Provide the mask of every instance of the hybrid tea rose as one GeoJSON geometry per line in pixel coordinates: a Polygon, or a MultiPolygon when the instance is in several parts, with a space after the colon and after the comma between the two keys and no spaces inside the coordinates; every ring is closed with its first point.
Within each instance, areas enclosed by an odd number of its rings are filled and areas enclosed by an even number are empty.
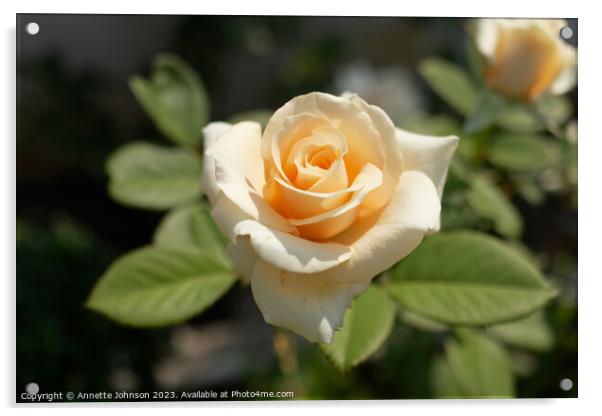
{"type": "Polygon", "coordinates": [[[564,20],[510,19],[482,19],[477,22],[476,33],[476,45],[487,61],[484,75],[488,86],[508,98],[526,101],[533,100],[546,91],[556,95],[568,92],[576,83],[576,49],[560,38],[560,30],[568,24],[564,20]]]}
{"type": "Polygon", "coordinates": [[[440,200],[449,164],[458,141],[457,136],[435,137],[413,134],[395,128],[388,116],[378,107],[368,104],[355,94],[341,97],[316,92],[294,98],[274,113],[262,134],[260,124],[253,122],[243,122],[233,125],[221,122],[212,123],[205,127],[204,189],[213,206],[212,216],[229,241],[227,250],[240,274],[250,282],[254,298],[266,322],[292,330],[313,342],[330,342],[353,298],[365,290],[375,276],[391,267],[418,246],[425,235],[439,230],[440,222],[440,200]]]}

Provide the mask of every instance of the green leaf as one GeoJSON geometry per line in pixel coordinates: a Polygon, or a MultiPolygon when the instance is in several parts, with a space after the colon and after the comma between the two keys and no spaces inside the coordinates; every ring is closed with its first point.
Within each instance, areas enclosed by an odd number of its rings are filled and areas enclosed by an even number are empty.
{"type": "Polygon", "coordinates": [[[244,121],[255,121],[261,124],[262,131],[264,129],[272,115],[273,115],[273,111],[264,109],[255,110],[239,113],[231,117],[227,122],[234,124],[244,121]]]}
{"type": "Polygon", "coordinates": [[[447,326],[439,322],[423,316],[413,312],[409,310],[400,310],[400,318],[403,323],[413,327],[424,331],[433,332],[444,332],[448,330],[447,326]]]}
{"type": "Polygon", "coordinates": [[[504,109],[499,115],[497,119],[496,124],[503,129],[511,132],[522,133],[536,133],[545,130],[545,126],[538,117],[523,104],[514,104],[504,109]]]}
{"type": "Polygon", "coordinates": [[[474,108],[474,111],[469,114],[465,121],[463,128],[464,132],[468,134],[473,134],[485,130],[494,124],[501,111],[507,106],[506,102],[499,96],[486,90],[482,90],[478,97],[477,102],[474,108]]]}
{"type": "Polygon", "coordinates": [[[546,123],[555,126],[561,125],[569,119],[573,111],[570,101],[566,96],[543,96],[535,104],[535,108],[529,106],[533,104],[516,104],[509,106],[502,111],[497,119],[496,124],[502,128],[511,132],[531,134],[541,132],[546,130],[546,123]]]}
{"type": "Polygon", "coordinates": [[[194,153],[185,149],[168,148],[142,142],[136,142],[122,147],[110,156],[107,162],[107,171],[110,178],[109,191],[111,197],[123,204],[136,207],[150,209],[166,209],[192,201],[201,196],[201,163],[194,153]]]}
{"type": "Polygon", "coordinates": [[[571,102],[568,97],[560,95],[545,95],[535,102],[536,107],[539,112],[548,123],[554,126],[559,126],[565,123],[572,116],[573,110],[571,102]]]}
{"type": "Polygon", "coordinates": [[[539,206],[544,202],[545,198],[545,193],[540,187],[537,182],[535,178],[530,175],[524,176],[516,176],[512,178],[516,188],[516,190],[522,197],[526,201],[530,204],[534,206],[539,206]]]}
{"type": "Polygon", "coordinates": [[[526,172],[537,172],[557,165],[561,162],[562,154],[558,141],[541,136],[511,133],[500,133],[493,136],[486,149],[485,155],[488,161],[497,167],[513,171],[526,172]]]}
{"type": "Polygon", "coordinates": [[[445,357],[443,356],[435,356],[431,363],[430,376],[432,393],[435,398],[463,398],[463,393],[459,386],[445,357]]]}
{"type": "Polygon", "coordinates": [[[138,327],[155,327],[168,325],[184,321],[205,310],[223,295],[236,281],[234,273],[217,257],[209,252],[202,252],[197,250],[153,247],[146,247],[127,254],[116,261],[100,279],[87,302],[88,307],[105,315],[120,323],[138,327]]]}
{"type": "Polygon", "coordinates": [[[535,351],[545,351],[550,349],[553,344],[553,335],[549,326],[545,320],[544,313],[540,310],[524,318],[517,320],[493,326],[488,328],[489,333],[507,344],[517,347],[535,351]]]}
{"type": "Polygon", "coordinates": [[[210,210],[205,203],[197,203],[179,208],[177,208],[169,212],[162,220],[155,232],[153,241],[156,246],[170,248],[195,248],[204,251],[211,252],[220,257],[224,262],[228,263],[229,261],[224,249],[226,244],[225,238],[214,222],[210,214],[210,210]]]}
{"type": "Polygon", "coordinates": [[[147,80],[139,76],[133,76],[130,80],[130,87],[139,102],[153,120],[159,130],[170,139],[179,144],[186,145],[195,145],[200,143],[201,129],[209,121],[209,103],[206,92],[201,80],[194,70],[184,61],[177,56],[166,54],[159,54],[154,61],[151,77],[147,80]]]}
{"type": "Polygon", "coordinates": [[[467,231],[439,233],[428,238],[413,252],[390,270],[391,279],[387,289],[401,306],[431,319],[453,325],[488,325],[515,319],[532,312],[541,307],[554,296],[555,292],[532,265],[514,249],[502,241],[482,233],[467,231]]]}
{"type": "Polygon", "coordinates": [[[321,348],[340,370],[346,370],[357,365],[365,360],[377,351],[389,336],[393,326],[395,314],[395,305],[383,290],[372,284],[366,291],[354,300],[352,307],[346,312],[341,330],[336,332],[332,344],[321,344],[321,348]]]}
{"type": "Polygon", "coordinates": [[[433,90],[453,108],[461,114],[468,115],[474,111],[477,101],[478,92],[476,88],[465,71],[458,66],[437,58],[428,58],[419,64],[419,72],[433,90]]]}
{"type": "Polygon", "coordinates": [[[471,182],[470,187],[466,192],[465,197],[469,204],[478,215],[493,222],[495,230],[502,235],[509,238],[519,238],[522,233],[523,226],[521,216],[502,191],[488,180],[483,177],[475,177],[471,182]]]}
{"type": "Polygon", "coordinates": [[[514,397],[514,378],[510,359],[502,346],[478,331],[466,328],[457,330],[457,338],[450,339],[446,345],[446,356],[454,379],[465,397],[514,397]]]}

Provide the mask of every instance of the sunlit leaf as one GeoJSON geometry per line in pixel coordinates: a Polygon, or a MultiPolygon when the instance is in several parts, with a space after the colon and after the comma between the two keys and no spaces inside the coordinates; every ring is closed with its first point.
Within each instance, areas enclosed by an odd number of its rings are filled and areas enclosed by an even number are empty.
{"type": "Polygon", "coordinates": [[[545,351],[552,347],[553,343],[553,335],[551,329],[545,320],[544,314],[540,310],[528,316],[514,321],[513,321],[489,327],[488,331],[497,338],[510,345],[536,351],[545,351]]]}
{"type": "Polygon", "coordinates": [[[134,76],[130,78],[130,86],[135,96],[161,132],[176,143],[186,145],[195,145],[200,143],[201,129],[209,121],[209,101],[204,87],[198,74],[184,61],[175,55],[159,54],[154,61],[150,79],[134,76]]]}
{"type": "Polygon", "coordinates": [[[168,148],[142,142],[136,142],[122,147],[112,154],[107,162],[107,171],[110,179],[109,192],[114,199],[124,204],[137,207],[151,209],[166,209],[192,201],[201,196],[201,166],[199,158],[192,152],[184,149],[168,148]]]}
{"type": "Polygon", "coordinates": [[[337,331],[331,344],[321,344],[322,351],[342,370],[346,370],[357,365],[368,358],[378,350],[388,337],[393,326],[395,314],[395,305],[382,289],[372,285],[362,294],[354,300],[352,307],[346,312],[341,330],[337,331]]]}
{"type": "Polygon", "coordinates": [[[123,324],[140,327],[157,327],[181,322],[198,314],[210,306],[224,294],[236,281],[235,275],[223,261],[212,253],[197,250],[153,247],[146,247],[127,254],[116,261],[100,279],[87,302],[87,306],[123,324]]]}
{"type": "Polygon", "coordinates": [[[474,111],[477,100],[478,92],[468,75],[462,68],[458,66],[437,58],[428,58],[420,63],[419,67],[419,71],[422,76],[434,91],[453,108],[461,114],[466,115],[470,114],[474,111]]]}
{"type": "Polygon", "coordinates": [[[450,369],[463,397],[513,397],[515,393],[514,384],[514,378],[510,359],[503,347],[490,338],[476,330],[465,328],[457,330],[457,338],[450,338],[446,346],[446,354],[450,369]]]}
{"type": "Polygon", "coordinates": [[[389,273],[391,279],[387,286],[388,290],[401,306],[433,320],[454,325],[489,325],[518,318],[534,311],[542,306],[555,295],[556,291],[549,286],[537,269],[514,249],[502,241],[482,233],[467,231],[458,231],[434,235],[425,240],[417,249],[391,269],[389,273]]]}
{"type": "Polygon", "coordinates": [[[410,310],[401,309],[399,314],[400,318],[403,323],[408,325],[425,331],[434,332],[445,332],[448,328],[447,326],[439,322],[429,318],[423,316],[413,312],[410,310]]]}
{"type": "Polygon", "coordinates": [[[227,257],[224,251],[226,240],[216,225],[211,217],[209,208],[203,203],[196,203],[172,210],[163,218],[156,231],[154,237],[154,244],[161,247],[174,248],[188,248],[192,247],[200,250],[213,252],[227,261],[227,257]]]}

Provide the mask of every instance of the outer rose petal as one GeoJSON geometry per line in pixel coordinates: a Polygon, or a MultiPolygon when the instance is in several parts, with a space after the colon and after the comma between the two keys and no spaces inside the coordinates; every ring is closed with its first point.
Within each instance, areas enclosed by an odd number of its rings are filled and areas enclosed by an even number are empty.
{"type": "MultiPolygon", "coordinates": [[[[202,182],[203,190],[209,199],[211,203],[215,203],[218,197],[219,191],[215,183],[215,166],[212,158],[206,156],[203,161],[203,165],[202,182]]],[[[212,122],[202,129],[204,137],[203,146],[205,152],[218,140],[220,136],[232,127],[231,124],[223,122],[212,122]]]]}
{"type": "Polygon", "coordinates": [[[260,258],[272,265],[286,271],[303,274],[310,274],[320,272],[334,267],[348,260],[351,256],[351,251],[349,247],[335,243],[318,243],[272,229],[252,220],[247,220],[237,224],[234,229],[235,238],[239,236],[249,236],[252,246],[260,258]]]}
{"type": "MultiPolygon", "coordinates": [[[[256,262],[251,282],[254,298],[267,322],[290,329],[311,341],[331,342],[334,329],[340,325],[346,309],[350,306],[353,297],[365,290],[374,276],[389,268],[416,248],[427,233],[438,229],[440,208],[438,195],[430,178],[420,172],[410,171],[403,174],[393,199],[380,216],[375,213],[372,217],[363,219],[336,239],[351,246],[352,256],[348,261],[325,271],[308,275],[284,271],[260,259],[256,262]]],[[[252,253],[248,252],[240,255],[252,259],[252,253]]],[[[248,246],[240,246],[239,251],[249,250],[248,246]]]]}
{"type": "Polygon", "coordinates": [[[363,204],[362,208],[365,212],[381,208],[387,204],[395,191],[400,176],[402,172],[402,156],[398,149],[395,137],[395,128],[389,117],[383,110],[376,106],[368,104],[355,94],[350,99],[355,104],[363,108],[370,116],[381,137],[384,153],[384,163],[382,168],[383,174],[383,181],[382,185],[369,194],[363,204]]]}
{"type": "Polygon", "coordinates": [[[227,242],[226,251],[233,263],[235,269],[240,276],[242,281],[246,283],[250,282],[256,264],[259,259],[259,257],[252,246],[249,238],[240,238],[232,242],[227,242]]]}
{"type": "MultiPolygon", "coordinates": [[[[254,220],[226,197],[221,197],[214,207],[211,213],[213,218],[218,226],[231,242],[229,249],[235,251],[238,258],[245,258],[244,262],[248,263],[247,259],[252,258],[251,253],[240,253],[239,250],[247,251],[251,247],[257,256],[277,267],[304,275],[320,272],[335,267],[349,259],[352,251],[347,246],[331,242],[321,243],[303,239],[295,236],[266,226],[254,220]],[[250,245],[246,244],[246,240],[250,240],[250,245]]],[[[240,273],[246,270],[239,269],[240,273]]]]}
{"type": "Polygon", "coordinates": [[[339,284],[321,280],[313,276],[301,276],[285,275],[282,271],[266,262],[259,260],[256,264],[251,281],[252,292],[256,302],[266,322],[287,328],[313,342],[320,342],[331,343],[335,329],[341,325],[345,312],[354,297],[366,289],[369,283],[339,284]]]}
{"type": "MultiPolygon", "coordinates": [[[[352,251],[351,258],[346,262],[326,271],[311,275],[320,280],[339,283],[352,283],[369,282],[373,277],[386,270],[413,251],[420,243],[424,236],[438,230],[440,225],[440,200],[433,182],[425,174],[415,171],[409,171],[403,173],[393,198],[385,209],[364,218],[359,219],[347,230],[329,241],[339,243],[350,247],[352,251]]],[[[285,273],[287,277],[301,274],[285,273]]]]}
{"type": "Polygon", "coordinates": [[[576,85],[577,81],[576,53],[574,49],[572,55],[568,57],[569,63],[561,72],[550,86],[549,90],[552,94],[559,95],[564,94],[568,92],[576,85]]]}
{"type": "Polygon", "coordinates": [[[458,144],[459,138],[455,136],[437,137],[412,133],[396,128],[396,138],[402,153],[404,170],[420,171],[429,177],[433,182],[437,190],[439,197],[441,198],[449,166],[455,150],[458,144]]]}
{"type": "Polygon", "coordinates": [[[261,192],[265,182],[263,167],[263,163],[260,155],[261,137],[261,128],[260,124],[255,122],[245,121],[234,125],[229,129],[223,132],[215,142],[205,152],[206,158],[218,158],[225,162],[228,168],[242,178],[247,179],[250,184],[257,192],[261,192]]]}
{"type": "Polygon", "coordinates": [[[296,228],[291,225],[266,202],[259,194],[265,183],[263,172],[263,162],[259,154],[260,148],[260,127],[258,123],[250,122],[243,122],[235,125],[225,132],[219,138],[206,152],[206,160],[211,160],[215,168],[215,187],[229,199],[241,208],[247,215],[267,225],[284,231],[296,233],[296,228]]]}

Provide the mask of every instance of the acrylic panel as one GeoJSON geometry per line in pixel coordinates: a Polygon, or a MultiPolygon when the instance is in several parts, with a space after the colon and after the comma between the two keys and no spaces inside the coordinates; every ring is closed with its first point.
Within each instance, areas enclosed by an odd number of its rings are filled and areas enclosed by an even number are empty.
{"type": "Polygon", "coordinates": [[[16,402],[94,402],[396,399],[577,397],[577,20],[487,18],[18,14],[17,19],[17,275],[16,402]]]}

